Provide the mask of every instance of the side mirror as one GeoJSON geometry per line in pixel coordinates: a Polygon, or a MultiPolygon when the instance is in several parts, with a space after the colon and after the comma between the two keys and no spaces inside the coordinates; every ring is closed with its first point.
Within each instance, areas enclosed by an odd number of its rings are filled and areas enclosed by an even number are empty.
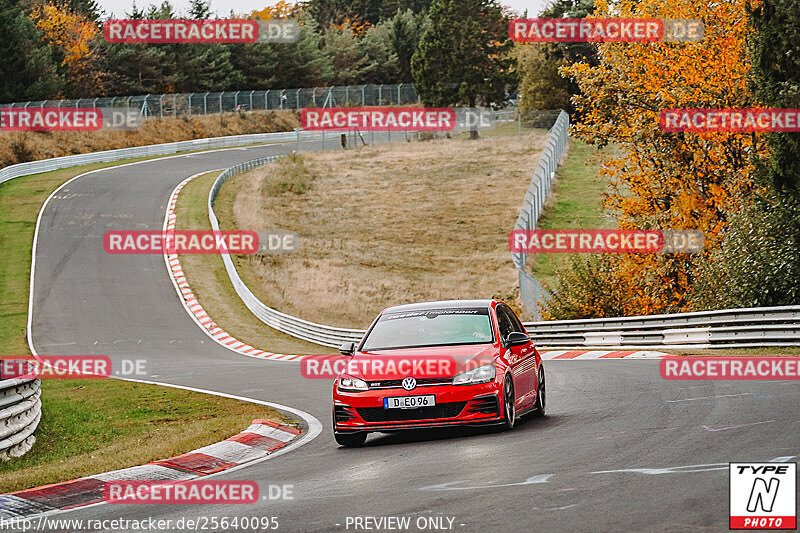
{"type": "Polygon", "coordinates": [[[522,346],[530,342],[530,337],[524,333],[518,332],[511,332],[506,338],[504,344],[508,347],[522,346]]]}
{"type": "Polygon", "coordinates": [[[355,352],[355,343],[351,342],[344,342],[339,348],[339,354],[346,356],[353,356],[355,352]]]}

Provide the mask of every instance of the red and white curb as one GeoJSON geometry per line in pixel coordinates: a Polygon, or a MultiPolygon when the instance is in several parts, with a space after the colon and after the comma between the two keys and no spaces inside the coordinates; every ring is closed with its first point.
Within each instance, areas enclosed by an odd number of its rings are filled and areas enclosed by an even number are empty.
{"type": "MultiPolygon", "coordinates": [[[[182,269],[178,254],[168,254],[164,255],[167,267],[184,308],[200,327],[215,341],[224,347],[243,355],[261,359],[287,361],[298,361],[310,356],[273,353],[257,349],[235,338],[216,324],[200,304],[194,294],[182,269]]],[[[164,230],[167,234],[174,233],[177,219],[175,211],[179,195],[184,186],[197,177],[208,172],[204,172],[189,177],[180,183],[173,191],[168,202],[164,226],[164,230]]]]}
{"type": "Polygon", "coordinates": [[[155,461],[148,464],[90,476],[70,481],[44,486],[8,494],[0,494],[0,520],[29,517],[39,514],[71,509],[104,502],[104,490],[109,481],[184,481],[207,477],[263,458],[286,446],[302,433],[299,429],[266,420],[254,420],[246,430],[227,439],[172,458],[155,461]]]}
{"type": "Polygon", "coordinates": [[[540,352],[540,356],[545,360],[580,359],[578,360],[599,359],[659,359],[670,356],[670,354],[654,351],[622,351],[618,350],[614,351],[604,350],[549,350],[540,352]]]}

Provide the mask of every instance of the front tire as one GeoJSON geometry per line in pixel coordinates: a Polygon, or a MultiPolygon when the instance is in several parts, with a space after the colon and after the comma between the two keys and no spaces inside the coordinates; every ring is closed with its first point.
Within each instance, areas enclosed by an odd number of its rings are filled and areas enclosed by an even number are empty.
{"type": "Polygon", "coordinates": [[[503,391],[503,399],[504,405],[503,407],[504,419],[502,427],[503,430],[510,430],[514,427],[516,419],[515,401],[513,381],[509,373],[507,374],[504,380],[503,391]]]}
{"type": "Polygon", "coordinates": [[[360,432],[356,433],[334,433],[335,441],[340,445],[346,447],[359,447],[363,446],[366,440],[367,436],[367,432],[360,432]]]}
{"type": "Polygon", "coordinates": [[[545,373],[543,365],[540,362],[538,374],[538,380],[536,404],[533,414],[534,417],[545,417],[546,399],[546,388],[545,373]]]}

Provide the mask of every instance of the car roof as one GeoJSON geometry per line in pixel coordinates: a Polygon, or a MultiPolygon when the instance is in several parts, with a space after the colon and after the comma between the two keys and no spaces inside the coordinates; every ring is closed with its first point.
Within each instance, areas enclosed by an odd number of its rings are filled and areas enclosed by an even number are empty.
{"type": "Polygon", "coordinates": [[[491,307],[493,299],[474,299],[472,300],[450,300],[426,302],[406,304],[390,307],[384,310],[383,313],[405,311],[414,311],[434,309],[469,308],[487,308],[491,307]]]}

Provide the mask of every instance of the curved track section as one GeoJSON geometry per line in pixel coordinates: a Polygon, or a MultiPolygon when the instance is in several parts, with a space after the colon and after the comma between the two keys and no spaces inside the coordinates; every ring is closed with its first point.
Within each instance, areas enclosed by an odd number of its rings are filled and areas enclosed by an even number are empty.
{"type": "Polygon", "coordinates": [[[800,384],[788,382],[667,382],[659,377],[657,361],[548,361],[548,418],[524,420],[510,433],[470,430],[371,437],[365,449],[337,449],[330,434],[330,382],[301,378],[298,364],[244,358],[211,341],[182,308],[160,255],[109,255],[103,251],[102,234],[109,229],[160,229],[171,191],[188,176],[253,158],[284,153],[294,147],[276,145],[187,155],[107,169],[75,179],[54,196],[41,213],[32,295],[31,342],[39,354],[104,354],[113,359],[147,359],[149,380],[216,391],[286,404],[313,414],[325,425],[322,436],[283,457],[219,477],[294,484],[294,500],[260,502],[250,506],[177,506],[105,505],[72,511],[64,517],[75,519],[171,519],[175,525],[180,518],[277,516],[281,531],[353,531],[354,517],[411,516],[409,531],[419,531],[417,517],[444,516],[443,524],[456,531],[727,531],[727,462],[745,460],[790,460],[800,454],[800,384]]]}

